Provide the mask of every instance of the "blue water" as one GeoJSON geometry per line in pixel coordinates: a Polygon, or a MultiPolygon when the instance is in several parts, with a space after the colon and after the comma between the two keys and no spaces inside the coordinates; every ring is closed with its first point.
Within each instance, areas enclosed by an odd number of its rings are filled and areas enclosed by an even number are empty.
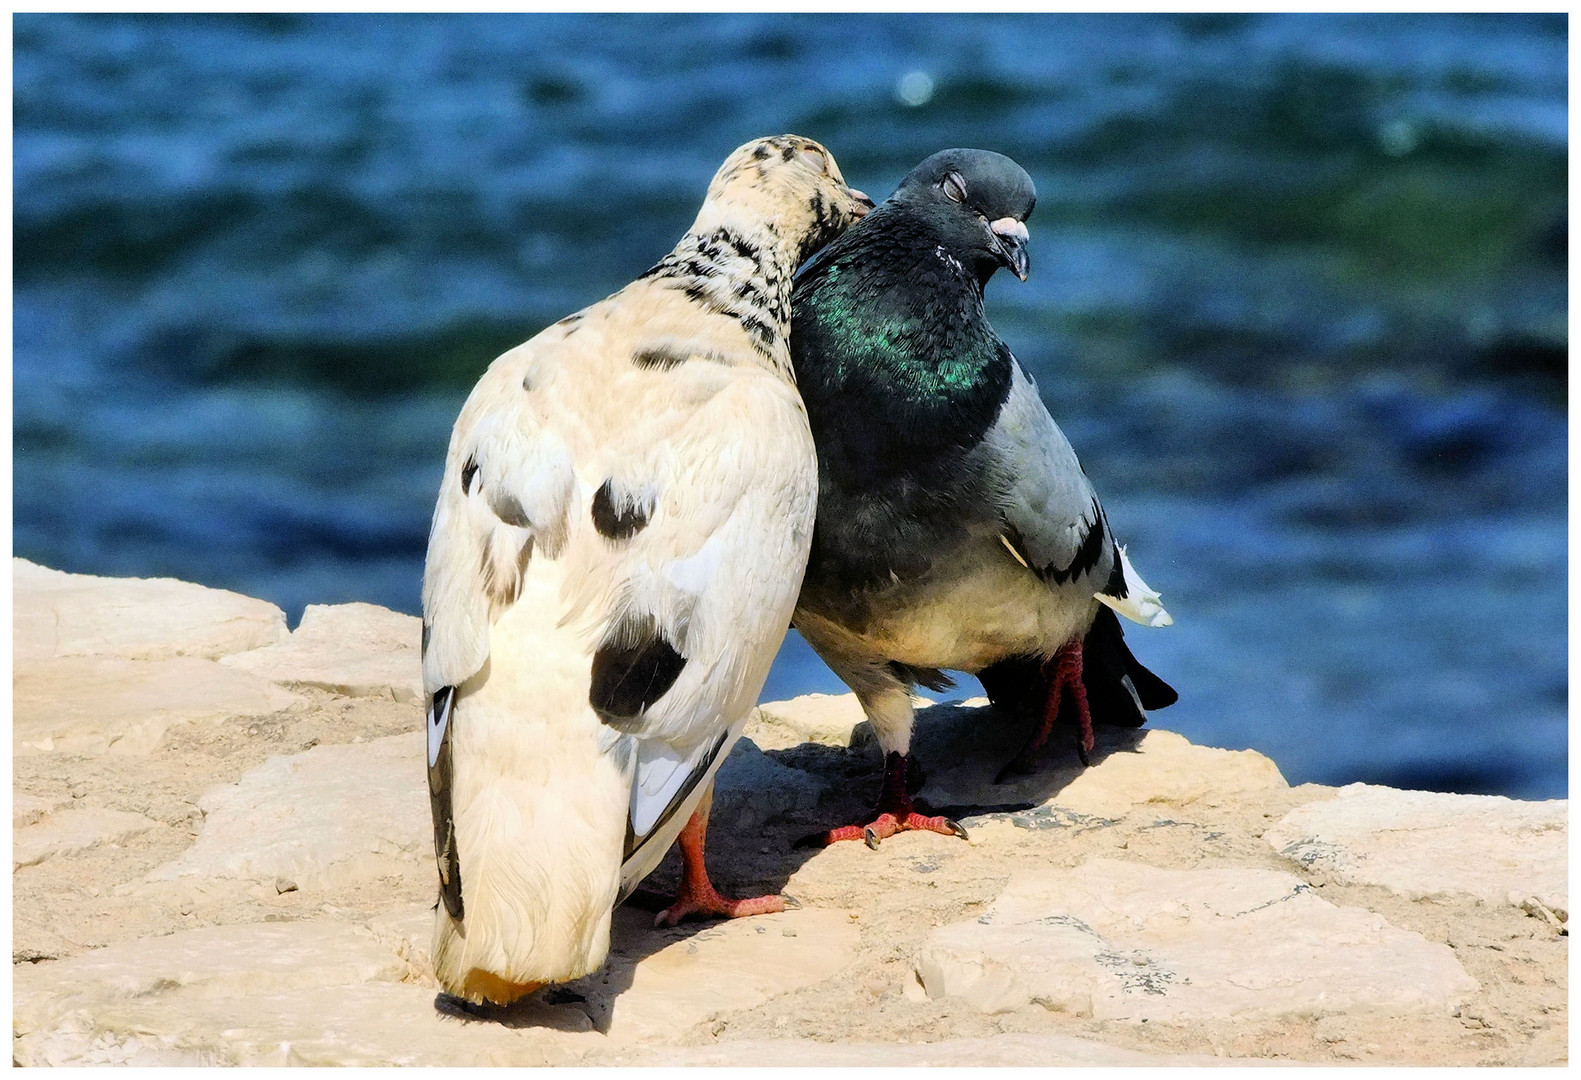
{"type": "MultiPolygon", "coordinates": [[[[297,618],[304,603],[366,600],[416,612],[427,526],[449,428],[471,383],[497,352],[633,278],[675,242],[723,155],[752,135],[796,130],[830,146],[851,183],[881,197],[923,156],[950,144],[998,148],[1025,164],[1038,184],[1030,282],[993,282],[988,308],[1076,446],[1135,562],[1177,619],[1169,630],[1130,629],[1132,648],[1183,695],[1151,721],[1202,742],[1267,752],[1292,781],[1372,782],[1536,797],[1567,794],[1567,20],[1562,16],[1000,16],[22,17],[14,19],[14,546],[17,554],[75,572],[178,576],[269,598],[297,618]]],[[[840,685],[792,635],[764,691],[769,698],[840,685]]]]}

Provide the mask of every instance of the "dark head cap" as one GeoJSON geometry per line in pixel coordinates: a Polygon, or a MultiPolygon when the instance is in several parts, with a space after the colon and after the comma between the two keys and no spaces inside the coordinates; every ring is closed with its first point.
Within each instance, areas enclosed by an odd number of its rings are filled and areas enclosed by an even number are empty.
{"type": "Polygon", "coordinates": [[[973,258],[981,280],[985,281],[1000,264],[1008,267],[1024,281],[1027,275],[1026,222],[1035,206],[1036,194],[1032,178],[1008,156],[986,150],[955,148],[937,152],[916,166],[902,181],[893,198],[897,201],[928,211],[944,233],[952,254],[973,258]]]}

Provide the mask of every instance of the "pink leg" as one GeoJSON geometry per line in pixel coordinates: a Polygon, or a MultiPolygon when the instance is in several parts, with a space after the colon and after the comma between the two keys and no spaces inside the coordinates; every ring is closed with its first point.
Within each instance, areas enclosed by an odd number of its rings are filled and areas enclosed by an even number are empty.
{"type": "Polygon", "coordinates": [[[678,839],[683,863],[682,882],[675,902],[656,917],[654,926],[674,926],[688,917],[705,918],[715,917],[736,918],[784,911],[789,906],[800,906],[785,896],[769,895],[740,900],[727,900],[715,890],[707,874],[704,858],[704,848],[708,814],[711,804],[711,792],[694,812],[678,839]]]}
{"type": "Polygon", "coordinates": [[[877,806],[878,816],[868,824],[847,826],[831,830],[822,838],[808,838],[814,842],[821,840],[823,846],[847,840],[863,839],[870,848],[877,849],[880,841],[902,831],[929,831],[966,838],[966,831],[959,824],[941,816],[925,817],[917,813],[906,789],[907,758],[896,751],[886,755],[883,780],[877,806]]]}

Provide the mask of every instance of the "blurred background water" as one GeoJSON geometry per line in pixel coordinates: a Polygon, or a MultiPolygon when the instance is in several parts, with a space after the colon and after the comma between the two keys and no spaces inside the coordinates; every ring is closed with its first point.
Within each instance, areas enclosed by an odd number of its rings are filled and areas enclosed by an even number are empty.
{"type": "MultiPolygon", "coordinates": [[[[1002,275],[989,288],[990,317],[1037,378],[1145,577],[1163,593],[1177,625],[1128,633],[1137,655],[1181,689],[1181,702],[1151,720],[1202,742],[1268,752],[1292,781],[1352,781],[1541,798],[1567,794],[1567,22],[1565,16],[1141,17],[1009,16],[82,17],[17,15],[14,20],[14,547],[17,554],[73,572],[180,577],[272,599],[296,622],[305,603],[365,600],[416,613],[428,522],[450,426],[471,384],[498,352],[635,277],[684,231],[719,160],[748,137],[794,130],[828,144],[851,182],[881,199],[921,157],[951,144],[995,148],[1020,160],[1038,183],[1029,284],[1002,275]]],[[[793,634],[776,664],[765,698],[841,687],[793,634]]]]}

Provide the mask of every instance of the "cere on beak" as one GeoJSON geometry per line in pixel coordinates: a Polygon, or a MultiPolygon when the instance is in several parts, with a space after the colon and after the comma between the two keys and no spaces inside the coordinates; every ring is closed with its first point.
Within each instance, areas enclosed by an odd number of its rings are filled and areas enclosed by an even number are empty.
{"type": "Polygon", "coordinates": [[[1027,246],[1029,235],[1026,225],[1021,221],[1011,217],[1005,217],[992,222],[989,227],[995,236],[997,249],[1005,265],[1022,281],[1026,281],[1028,277],[1028,259],[1027,246]]]}

